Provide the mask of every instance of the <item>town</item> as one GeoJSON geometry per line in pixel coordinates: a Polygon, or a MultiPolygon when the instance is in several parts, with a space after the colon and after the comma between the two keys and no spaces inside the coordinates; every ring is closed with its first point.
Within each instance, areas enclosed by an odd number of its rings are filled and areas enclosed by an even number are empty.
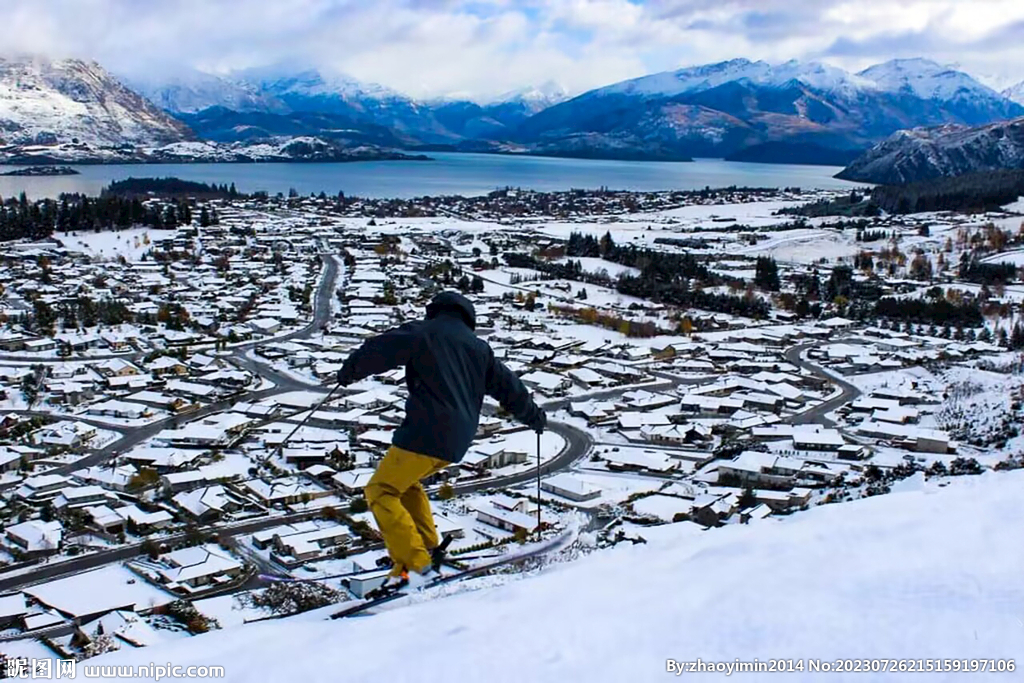
{"type": "Polygon", "coordinates": [[[808,508],[887,493],[912,478],[943,478],[1024,467],[1018,423],[1024,408],[1020,266],[1024,264],[1024,201],[985,213],[884,213],[845,220],[813,208],[861,199],[850,192],[730,188],[695,192],[638,193],[601,191],[542,193],[510,188],[477,198],[441,197],[389,201],[323,196],[145,197],[140,204],[162,224],[108,229],[67,223],[49,237],[3,242],[0,271],[0,652],[5,658],[83,658],[320,608],[361,597],[385,580],[384,550],[362,492],[404,415],[405,375],[400,368],[328,395],[343,361],[364,339],[422,315],[425,303],[440,289],[461,289],[477,306],[477,330],[549,413],[542,440],[489,401],[470,454],[426,483],[453,560],[472,565],[570,523],[581,525],[592,553],[622,543],[640,543],[651,526],[682,523],[707,534],[726,524],[765,524],[808,508]]]}

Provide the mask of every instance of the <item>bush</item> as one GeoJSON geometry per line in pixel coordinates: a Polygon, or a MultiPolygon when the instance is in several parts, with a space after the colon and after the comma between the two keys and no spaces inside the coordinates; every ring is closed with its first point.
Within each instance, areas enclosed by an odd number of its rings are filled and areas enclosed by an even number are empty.
{"type": "Polygon", "coordinates": [[[368,511],[368,504],[364,496],[353,498],[350,504],[349,511],[354,514],[363,513],[368,511]]]}
{"type": "Polygon", "coordinates": [[[300,613],[338,602],[341,596],[336,590],[324,584],[313,582],[284,582],[273,584],[260,593],[250,593],[242,599],[251,606],[267,609],[275,614],[284,615],[300,613]]]}

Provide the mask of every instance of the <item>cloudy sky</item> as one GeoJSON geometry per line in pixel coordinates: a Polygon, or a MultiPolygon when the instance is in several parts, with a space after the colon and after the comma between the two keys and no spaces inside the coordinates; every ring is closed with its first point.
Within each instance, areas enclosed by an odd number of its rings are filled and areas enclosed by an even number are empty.
{"type": "Polygon", "coordinates": [[[219,72],[285,62],[344,72],[365,81],[378,82],[417,97],[457,94],[481,98],[553,79],[574,92],[647,73],[738,57],[783,61],[788,59],[819,60],[854,70],[895,57],[925,56],[943,63],[953,63],[997,86],[1024,80],[1024,0],[248,0],[3,0],[0,42],[8,54],[29,52],[93,58],[116,72],[172,72],[191,68],[219,72]]]}

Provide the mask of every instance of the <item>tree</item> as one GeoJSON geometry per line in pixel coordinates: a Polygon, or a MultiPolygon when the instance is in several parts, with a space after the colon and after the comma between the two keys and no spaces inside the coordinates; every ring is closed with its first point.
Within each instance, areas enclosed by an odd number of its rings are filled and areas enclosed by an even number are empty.
{"type": "Polygon", "coordinates": [[[922,253],[918,253],[911,262],[909,273],[910,277],[916,280],[928,281],[931,280],[933,271],[930,259],[922,253]]]}
{"type": "Polygon", "coordinates": [[[778,291],[780,287],[780,282],[777,265],[774,259],[770,257],[759,256],[756,261],[754,283],[758,288],[769,291],[778,291]]]}
{"type": "Polygon", "coordinates": [[[746,487],[736,503],[740,509],[745,509],[754,507],[758,504],[756,496],[751,487],[746,487]]]}
{"type": "Polygon", "coordinates": [[[365,497],[360,496],[353,498],[350,504],[349,511],[353,514],[358,514],[367,512],[369,509],[367,501],[365,497]]]}
{"type": "Polygon", "coordinates": [[[448,482],[444,482],[439,489],[436,497],[440,500],[450,500],[455,497],[455,492],[453,486],[448,482]]]}

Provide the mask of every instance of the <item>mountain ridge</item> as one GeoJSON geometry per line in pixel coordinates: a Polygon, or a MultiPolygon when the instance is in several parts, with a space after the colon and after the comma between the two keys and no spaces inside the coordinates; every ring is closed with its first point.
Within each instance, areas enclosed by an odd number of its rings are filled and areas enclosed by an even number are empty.
{"type": "Polygon", "coordinates": [[[945,126],[898,131],[853,161],[835,177],[843,179],[883,184],[901,184],[941,177],[952,177],[980,171],[1006,169],[1024,169],[1024,116],[1016,119],[973,127],[951,124],[945,126]]]}

